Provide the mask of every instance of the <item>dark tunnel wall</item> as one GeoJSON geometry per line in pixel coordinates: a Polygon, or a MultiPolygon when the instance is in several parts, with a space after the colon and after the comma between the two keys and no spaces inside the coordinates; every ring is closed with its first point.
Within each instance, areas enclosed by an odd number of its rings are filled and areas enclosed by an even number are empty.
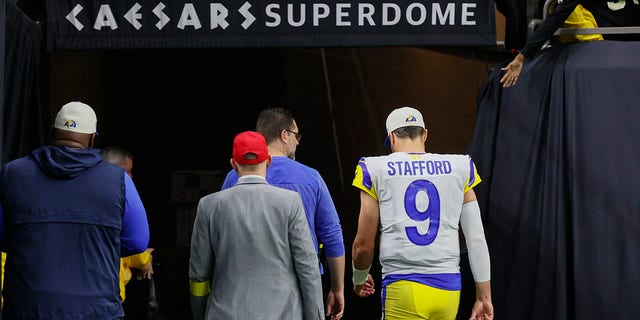
{"type": "MultiPolygon", "coordinates": [[[[351,246],[356,231],[359,202],[357,190],[350,186],[357,160],[362,156],[387,153],[382,144],[385,133],[384,122],[389,111],[398,106],[410,105],[422,110],[429,130],[427,149],[433,152],[464,153],[474,130],[477,91],[488,77],[489,64],[467,57],[418,48],[289,48],[285,49],[242,49],[67,51],[50,53],[49,68],[50,111],[53,115],[61,105],[71,100],[80,100],[94,106],[99,116],[97,148],[113,144],[123,146],[134,154],[134,180],[147,210],[151,226],[151,246],[158,247],[157,256],[165,262],[158,272],[158,277],[167,277],[163,299],[169,301],[166,312],[170,318],[183,318],[188,311],[188,243],[197,200],[206,193],[216,191],[228,169],[232,138],[238,132],[253,129],[258,112],[264,107],[279,105],[295,109],[303,139],[297,151],[297,160],[318,169],[327,183],[341,218],[349,266],[351,246]]],[[[379,317],[380,307],[379,295],[359,301],[351,291],[351,270],[347,268],[345,276],[346,319],[374,319],[379,317]]],[[[462,316],[467,316],[471,308],[465,303],[473,294],[473,284],[463,291],[462,316]]],[[[375,262],[372,272],[380,272],[375,262]]]]}

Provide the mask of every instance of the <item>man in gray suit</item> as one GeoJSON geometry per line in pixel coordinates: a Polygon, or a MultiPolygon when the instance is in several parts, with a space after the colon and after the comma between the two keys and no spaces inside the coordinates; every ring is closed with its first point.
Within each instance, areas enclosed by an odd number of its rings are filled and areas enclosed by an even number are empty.
{"type": "Polygon", "coordinates": [[[237,135],[234,140],[231,165],[238,173],[239,179],[235,186],[203,197],[199,202],[191,240],[190,266],[189,271],[193,320],[214,319],[324,320],[324,316],[321,279],[318,268],[318,262],[301,199],[297,192],[269,185],[266,181],[266,170],[271,162],[265,139],[259,132],[247,131],[237,135]]]}

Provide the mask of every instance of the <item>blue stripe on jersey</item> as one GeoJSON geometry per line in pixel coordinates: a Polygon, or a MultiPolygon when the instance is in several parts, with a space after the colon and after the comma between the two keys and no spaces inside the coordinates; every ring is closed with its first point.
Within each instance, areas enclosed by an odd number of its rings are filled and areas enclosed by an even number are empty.
{"type": "Polygon", "coordinates": [[[386,292],[386,285],[383,285],[382,288],[381,296],[382,312],[382,318],[380,319],[385,319],[385,310],[386,292]]]}
{"type": "Polygon", "coordinates": [[[474,168],[475,166],[473,162],[474,161],[470,159],[469,164],[470,162],[470,175],[469,182],[468,186],[470,187],[473,186],[473,185],[475,181],[475,172],[474,168]]]}
{"type": "Polygon", "coordinates": [[[462,286],[461,281],[461,273],[443,273],[441,274],[391,274],[386,276],[382,281],[382,287],[384,288],[389,284],[397,281],[404,280],[412,281],[440,289],[447,290],[461,290],[462,286]]]}
{"type": "Polygon", "coordinates": [[[362,170],[363,177],[362,179],[362,183],[367,189],[371,190],[372,186],[371,176],[368,171],[364,160],[364,157],[361,157],[358,164],[362,170]]]}

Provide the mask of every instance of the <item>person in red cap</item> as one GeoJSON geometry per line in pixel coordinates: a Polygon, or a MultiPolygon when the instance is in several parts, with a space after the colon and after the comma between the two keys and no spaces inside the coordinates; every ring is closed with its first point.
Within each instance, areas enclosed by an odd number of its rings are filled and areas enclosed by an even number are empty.
{"type": "Polygon", "coordinates": [[[189,272],[193,319],[291,319],[320,320],[324,319],[322,287],[317,258],[307,222],[301,198],[297,192],[269,185],[266,180],[266,173],[271,161],[264,136],[254,130],[239,133],[234,139],[231,166],[239,175],[238,183],[233,187],[210,194],[200,199],[192,233],[189,272]]]}
{"type": "MultiPolygon", "coordinates": [[[[344,314],[345,304],[344,294],[345,270],[345,250],[343,232],[339,216],[328,187],[318,170],[308,166],[296,160],[296,153],[301,141],[300,128],[295,118],[293,110],[282,107],[269,107],[261,111],[257,117],[255,129],[265,137],[269,153],[272,157],[272,162],[267,171],[267,182],[272,185],[298,192],[302,199],[313,242],[321,262],[318,267],[324,284],[325,312],[328,320],[340,320],[344,314]]],[[[226,189],[235,185],[238,179],[236,171],[230,169],[220,189],[226,189]]]]}

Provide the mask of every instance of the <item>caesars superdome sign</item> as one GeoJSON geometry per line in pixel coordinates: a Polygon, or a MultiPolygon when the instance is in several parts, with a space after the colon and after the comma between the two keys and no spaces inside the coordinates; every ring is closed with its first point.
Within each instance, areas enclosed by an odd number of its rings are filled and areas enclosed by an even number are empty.
{"type": "Polygon", "coordinates": [[[191,1],[180,0],[148,1],[78,1],[52,0],[47,2],[48,22],[48,45],[50,49],[111,48],[259,47],[292,46],[328,47],[333,46],[368,46],[495,45],[495,22],[493,1],[479,0],[398,0],[350,1],[293,0],[287,1],[263,0],[191,1]]]}

